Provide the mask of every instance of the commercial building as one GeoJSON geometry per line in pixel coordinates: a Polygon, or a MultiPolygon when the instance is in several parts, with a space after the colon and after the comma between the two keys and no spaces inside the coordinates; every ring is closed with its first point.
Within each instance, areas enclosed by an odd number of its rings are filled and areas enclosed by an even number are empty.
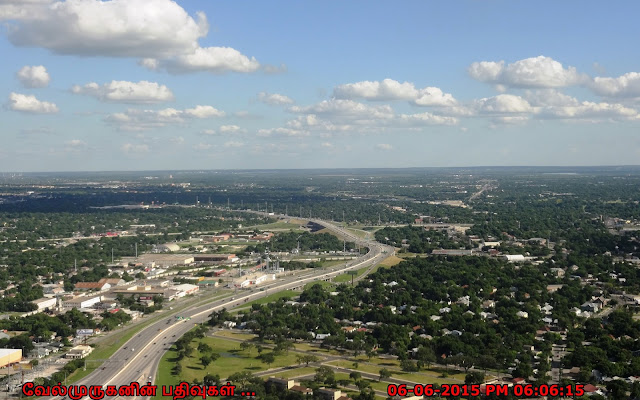
{"type": "Polygon", "coordinates": [[[32,302],[38,307],[37,311],[40,312],[44,311],[47,309],[54,309],[56,305],[57,300],[54,296],[53,298],[43,298],[35,300],[32,302]]]}
{"type": "Polygon", "coordinates": [[[195,293],[199,290],[199,286],[190,284],[181,284],[174,287],[174,288],[178,293],[178,297],[182,297],[186,295],[194,294],[195,293]]]}
{"type": "Polygon", "coordinates": [[[238,260],[238,257],[234,254],[203,254],[199,255],[194,255],[193,257],[195,262],[234,262],[238,260]]]}
{"type": "Polygon", "coordinates": [[[63,300],[62,305],[63,308],[67,309],[78,308],[76,309],[88,308],[93,306],[101,302],[102,298],[101,296],[90,297],[81,296],[73,298],[67,300],[63,300]]]}
{"type": "Polygon", "coordinates": [[[22,349],[0,349],[0,368],[20,362],[22,359],[22,349]]]}
{"type": "Polygon", "coordinates": [[[80,359],[84,358],[92,352],[92,348],[93,347],[89,346],[80,345],[75,347],[68,351],[66,355],[65,354],[65,358],[70,359],[80,359]]]}
{"type": "Polygon", "coordinates": [[[174,243],[169,243],[165,244],[159,245],[155,247],[155,250],[159,252],[173,252],[178,251],[180,250],[180,246],[174,243]]]}

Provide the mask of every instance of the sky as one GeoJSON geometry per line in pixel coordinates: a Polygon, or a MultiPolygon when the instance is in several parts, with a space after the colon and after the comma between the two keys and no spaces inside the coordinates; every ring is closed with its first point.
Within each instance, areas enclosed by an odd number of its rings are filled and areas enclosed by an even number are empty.
{"type": "Polygon", "coordinates": [[[640,2],[562,1],[317,1],[103,0],[0,0],[0,172],[63,171],[398,167],[637,165],[640,158],[640,53],[638,49],[640,2]]]}

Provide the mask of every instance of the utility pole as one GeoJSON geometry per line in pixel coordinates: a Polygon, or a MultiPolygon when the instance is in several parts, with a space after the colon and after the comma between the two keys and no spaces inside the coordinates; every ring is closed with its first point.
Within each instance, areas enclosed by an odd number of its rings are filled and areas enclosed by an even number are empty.
{"type": "Polygon", "coordinates": [[[137,258],[138,256],[137,243],[135,243],[135,257],[137,258]]]}

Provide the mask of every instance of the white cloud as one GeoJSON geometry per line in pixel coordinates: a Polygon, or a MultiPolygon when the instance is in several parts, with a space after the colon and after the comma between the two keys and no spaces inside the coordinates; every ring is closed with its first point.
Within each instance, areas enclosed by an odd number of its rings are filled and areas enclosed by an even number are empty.
{"type": "Polygon", "coordinates": [[[421,126],[422,125],[454,125],[458,123],[458,119],[453,117],[437,115],[431,113],[425,112],[424,113],[412,114],[402,114],[397,117],[397,122],[404,123],[411,125],[421,126]]]}
{"type": "Polygon", "coordinates": [[[639,112],[634,109],[626,107],[620,104],[612,104],[603,102],[599,103],[585,101],[575,105],[558,107],[547,107],[540,110],[540,118],[547,118],[576,119],[591,121],[598,119],[627,120],[640,120],[639,112]]]}
{"type": "Polygon", "coordinates": [[[608,77],[595,77],[589,85],[592,90],[597,94],[603,96],[612,97],[629,98],[640,97],[640,73],[636,72],[630,72],[616,78],[608,77]]]}
{"type": "Polygon", "coordinates": [[[339,85],[334,90],[334,97],[341,99],[348,99],[361,98],[369,100],[413,100],[419,95],[413,83],[407,82],[401,83],[391,79],[385,79],[382,81],[364,81],[355,83],[339,85]]]}
{"type": "Polygon", "coordinates": [[[426,87],[428,88],[421,89],[418,96],[414,101],[414,104],[422,106],[444,106],[451,107],[457,105],[457,102],[451,94],[445,93],[440,89],[436,87],[426,87]]]}
{"type": "Polygon", "coordinates": [[[201,151],[212,149],[213,145],[204,143],[199,143],[193,146],[193,148],[194,150],[201,151]]]}
{"type": "Polygon", "coordinates": [[[200,134],[208,136],[218,135],[217,134],[216,130],[212,129],[205,129],[201,131],[200,130],[200,134]]]}
{"type": "Polygon", "coordinates": [[[392,118],[394,114],[393,110],[389,105],[375,106],[371,106],[350,100],[333,99],[323,101],[314,105],[303,107],[296,106],[290,107],[290,111],[295,113],[310,114],[319,114],[328,115],[336,117],[363,118],[370,119],[385,119],[392,118]]]}
{"type": "Polygon", "coordinates": [[[102,85],[92,82],[82,86],[76,85],[71,89],[74,94],[89,95],[106,102],[137,103],[143,104],[164,102],[174,100],[174,96],[171,90],[167,86],[159,84],[155,82],[143,81],[138,82],[118,81],[113,81],[102,85]]]}
{"type": "Polygon", "coordinates": [[[244,145],[244,143],[235,141],[229,141],[224,143],[224,147],[229,148],[234,148],[243,147],[244,145]]]}
{"type": "Polygon", "coordinates": [[[150,151],[149,145],[145,144],[139,144],[125,143],[121,148],[121,150],[125,153],[129,154],[138,153],[146,153],[150,151]]]}
{"type": "Polygon", "coordinates": [[[197,40],[207,34],[208,24],[204,13],[197,13],[197,21],[175,2],[170,0],[68,0],[49,3],[43,1],[33,5],[31,13],[18,15],[6,13],[0,15],[4,19],[20,21],[9,26],[8,33],[9,40],[15,45],[46,48],[56,53],[92,56],[138,57],[165,57],[194,52],[198,47],[197,40]]]}
{"type": "Polygon", "coordinates": [[[524,96],[531,105],[535,107],[554,107],[575,106],[579,104],[578,100],[554,89],[540,89],[536,90],[527,90],[524,96]]]}
{"type": "Polygon", "coordinates": [[[50,82],[50,77],[45,67],[41,65],[39,66],[24,66],[18,71],[17,76],[22,85],[27,88],[42,88],[48,86],[50,82]]]}
{"type": "Polygon", "coordinates": [[[178,110],[173,108],[169,108],[158,110],[149,110],[129,109],[124,112],[111,114],[105,118],[105,121],[117,126],[120,130],[135,131],[139,131],[163,127],[172,124],[179,124],[184,122],[188,118],[197,118],[199,119],[224,116],[224,112],[218,110],[210,106],[203,106],[199,105],[193,108],[184,110],[178,110]]]}
{"type": "Polygon", "coordinates": [[[411,101],[413,104],[421,106],[453,106],[458,103],[451,94],[445,93],[439,88],[435,87],[426,87],[422,89],[415,88],[414,84],[409,82],[399,82],[392,79],[385,79],[382,81],[364,81],[355,83],[339,85],[334,90],[334,97],[340,99],[354,99],[358,98],[375,101],[404,100],[411,101]]]}
{"type": "Polygon", "coordinates": [[[203,71],[218,74],[229,72],[236,72],[247,73],[257,71],[260,67],[260,63],[253,57],[249,58],[233,48],[227,47],[208,47],[204,48],[198,47],[191,53],[163,59],[145,59],[140,62],[141,65],[153,70],[165,70],[170,73],[175,74],[195,72],[203,71]]]}
{"type": "Polygon", "coordinates": [[[260,92],[257,97],[259,101],[269,105],[284,105],[293,104],[294,102],[292,99],[285,95],[280,94],[276,93],[271,94],[266,92],[260,92]]]}
{"type": "Polygon", "coordinates": [[[328,142],[322,142],[321,145],[321,147],[331,149],[335,148],[334,147],[334,145],[332,143],[328,142]]]}
{"type": "Polygon", "coordinates": [[[522,97],[508,94],[502,94],[488,98],[483,98],[475,101],[475,105],[480,112],[488,114],[521,113],[529,113],[533,111],[531,105],[524,99],[522,97]]]}
{"type": "Polygon", "coordinates": [[[378,143],[375,147],[380,150],[389,151],[393,149],[393,146],[389,144],[383,143],[379,144],[378,143]]]}
{"type": "Polygon", "coordinates": [[[492,83],[509,87],[532,88],[544,88],[563,87],[582,84],[587,80],[586,76],[577,72],[576,68],[572,67],[564,68],[561,63],[549,57],[542,56],[538,56],[517,61],[511,64],[505,65],[505,61],[493,62],[489,61],[477,62],[472,63],[468,70],[471,77],[477,80],[484,82],[492,83]]]}
{"type": "Polygon", "coordinates": [[[9,96],[9,101],[8,105],[11,110],[29,113],[38,113],[42,114],[51,113],[56,113],[59,111],[57,106],[53,103],[38,100],[35,96],[20,94],[12,92],[9,96]]]}
{"type": "Polygon", "coordinates": [[[184,114],[197,118],[202,118],[221,117],[226,116],[225,112],[219,110],[211,106],[206,106],[198,105],[194,108],[184,110],[184,114]]]}
{"type": "Polygon", "coordinates": [[[296,136],[309,136],[310,134],[308,131],[304,130],[289,128],[280,127],[278,128],[274,128],[260,129],[256,135],[263,137],[268,137],[276,135],[293,137],[296,136]]]}
{"type": "Polygon", "coordinates": [[[219,132],[222,133],[241,133],[246,131],[240,127],[236,125],[223,125],[219,127],[219,132]]]}
{"type": "Polygon", "coordinates": [[[82,140],[78,139],[75,139],[65,142],[65,151],[70,151],[70,152],[86,150],[88,146],[86,142],[82,140]]]}
{"type": "Polygon", "coordinates": [[[14,20],[33,19],[43,14],[47,10],[47,6],[54,0],[0,0],[0,20],[14,20]]]}

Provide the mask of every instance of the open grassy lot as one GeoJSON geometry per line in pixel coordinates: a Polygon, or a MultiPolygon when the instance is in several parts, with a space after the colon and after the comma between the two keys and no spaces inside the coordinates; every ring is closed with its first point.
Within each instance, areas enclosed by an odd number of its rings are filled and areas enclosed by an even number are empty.
{"type": "MultiPolygon", "coordinates": [[[[269,366],[258,359],[258,351],[254,348],[243,351],[240,350],[240,343],[213,337],[193,341],[192,346],[196,348],[200,342],[206,343],[212,347],[214,351],[222,356],[212,363],[205,369],[199,360],[202,355],[195,348],[191,356],[187,357],[180,361],[182,368],[182,372],[179,379],[191,382],[196,378],[200,380],[207,374],[219,375],[223,379],[235,373],[244,371],[255,372],[271,368],[275,368],[296,365],[296,354],[293,352],[285,353],[276,357],[274,363],[269,366]]],[[[175,365],[175,353],[174,356],[167,359],[175,365]]],[[[268,353],[272,351],[266,348],[263,352],[268,353]]]]}
{"type": "Polygon", "coordinates": [[[304,288],[306,290],[317,284],[322,286],[324,289],[328,290],[336,286],[331,282],[325,281],[312,281],[314,282],[310,282],[305,285],[304,288]]]}
{"type": "MultiPolygon", "coordinates": [[[[358,369],[360,371],[376,374],[378,374],[381,368],[385,368],[392,372],[392,377],[399,379],[406,380],[407,382],[440,384],[449,383],[464,382],[465,374],[453,371],[445,378],[441,376],[441,373],[430,370],[425,370],[418,372],[406,372],[402,371],[398,368],[394,367],[394,360],[388,360],[372,359],[372,364],[359,362],[358,369]],[[376,361],[384,361],[377,364],[376,361]]],[[[353,369],[353,362],[344,360],[338,360],[327,363],[330,365],[353,369]]]]}
{"type": "Polygon", "coordinates": [[[227,338],[242,340],[251,340],[258,336],[255,336],[257,335],[246,333],[242,333],[233,331],[223,330],[219,330],[221,331],[216,331],[213,336],[227,338]]]}
{"type": "Polygon", "coordinates": [[[338,283],[350,283],[352,279],[352,275],[351,272],[354,272],[355,274],[353,277],[354,279],[362,275],[366,270],[366,268],[362,268],[360,269],[336,276],[333,280],[333,282],[338,283]]]}

